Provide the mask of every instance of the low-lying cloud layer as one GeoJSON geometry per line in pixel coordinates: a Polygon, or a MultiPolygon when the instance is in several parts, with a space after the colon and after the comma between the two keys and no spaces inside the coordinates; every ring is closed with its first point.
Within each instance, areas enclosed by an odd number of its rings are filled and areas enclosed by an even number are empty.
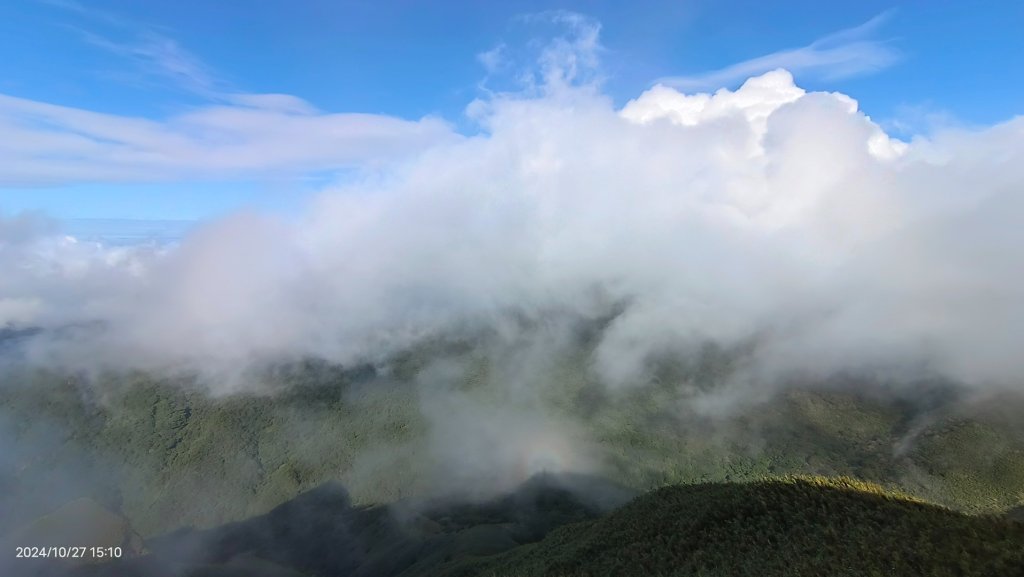
{"type": "MultiPolygon", "coordinates": [[[[752,78],[737,90],[689,95],[659,84],[618,109],[593,83],[580,83],[563,66],[589,66],[570,42],[549,56],[548,84],[520,94],[495,94],[471,107],[484,130],[479,136],[455,138],[441,123],[394,121],[382,134],[422,133],[414,155],[356,181],[323,191],[298,220],[242,213],[205,225],[173,249],[107,248],[54,235],[45,220],[23,215],[0,219],[0,325],[59,327],[99,321],[104,329],[81,340],[66,330],[59,339],[39,340],[29,351],[31,358],[92,366],[229,370],[263,359],[316,356],[343,363],[400,348],[424,336],[500,323],[510,314],[593,319],[615,304],[625,308],[602,335],[593,360],[598,375],[612,386],[642,381],[647,360],[664,352],[685,352],[706,341],[753,347],[744,378],[753,383],[849,370],[926,371],[977,385],[1019,385],[1024,368],[1018,349],[1024,338],[1024,196],[1024,122],[1019,118],[982,130],[945,132],[902,142],[891,138],[845,94],[804,92],[783,69],[752,78]]],[[[331,140],[366,122],[359,117],[319,115],[260,101],[244,111],[208,111],[163,125],[127,124],[124,144],[146,159],[138,170],[172,170],[163,135],[180,125],[234,140],[233,119],[255,114],[281,117],[271,141],[322,148],[324,157],[361,158],[380,149],[331,140]]],[[[234,154],[240,164],[264,158],[246,148],[203,147],[183,133],[173,146],[212,159],[234,154]]],[[[87,132],[91,115],[54,107],[31,109],[47,122],[74,122],[87,132]]],[[[131,156],[98,151],[112,163],[131,156]]],[[[30,105],[7,98],[0,109],[30,105]]]]}

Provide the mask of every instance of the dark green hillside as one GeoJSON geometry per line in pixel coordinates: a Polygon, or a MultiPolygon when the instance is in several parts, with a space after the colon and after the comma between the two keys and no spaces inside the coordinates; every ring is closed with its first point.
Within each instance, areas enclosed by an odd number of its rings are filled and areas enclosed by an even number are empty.
{"type": "Polygon", "coordinates": [[[75,577],[182,577],[235,575],[239,567],[256,567],[259,563],[267,576],[286,569],[317,576],[383,577],[393,575],[431,575],[441,563],[497,554],[541,539],[558,526],[593,519],[605,511],[599,505],[625,501],[626,491],[614,485],[591,477],[541,475],[528,481],[512,493],[485,502],[426,502],[364,507],[353,506],[345,489],[339,483],[328,483],[279,506],[264,515],[203,531],[183,530],[149,540],[147,555],[67,572],[75,577]]]}
{"type": "Polygon", "coordinates": [[[493,558],[450,563],[434,575],[581,576],[783,576],[994,576],[1024,575],[1024,525],[1002,518],[968,516],[884,490],[877,486],[844,479],[803,478],[739,484],[707,484],[667,487],[645,495],[601,519],[570,525],[554,531],[540,543],[523,546],[493,558]]]}
{"type": "Polygon", "coordinates": [[[52,564],[32,577],[205,577],[254,576],[367,577],[713,576],[1002,577],[1024,575],[1024,524],[1001,517],[964,515],[879,486],[843,478],[804,477],[741,483],[712,483],[664,487],[641,496],[604,515],[587,502],[590,496],[616,490],[615,486],[593,479],[539,476],[505,497],[481,503],[443,503],[364,507],[352,506],[343,487],[329,483],[252,519],[204,531],[180,531],[149,541],[144,557],[67,569],[52,564]]]}

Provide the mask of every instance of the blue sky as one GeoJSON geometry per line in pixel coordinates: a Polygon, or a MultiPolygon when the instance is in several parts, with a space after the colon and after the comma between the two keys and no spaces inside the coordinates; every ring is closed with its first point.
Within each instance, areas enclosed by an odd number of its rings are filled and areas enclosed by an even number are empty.
{"type": "MultiPolygon", "coordinates": [[[[91,0],[10,0],[0,5],[0,130],[6,133],[0,152],[15,158],[31,146],[34,155],[0,170],[0,214],[39,209],[60,218],[201,219],[247,206],[280,212],[292,211],[329,174],[378,163],[398,152],[410,154],[437,139],[478,130],[463,112],[485,87],[506,88],[509,80],[489,71],[479,56],[500,47],[503,55],[529,48],[535,38],[557,33],[528,15],[561,10],[581,14],[600,24],[602,89],[620,106],[659,80],[688,91],[738,86],[747,75],[785,65],[806,90],[836,90],[855,97],[870,116],[901,137],[942,125],[988,125],[1024,113],[1024,68],[1016,64],[1024,55],[1024,2],[715,2],[700,0],[639,2],[457,2],[278,0],[250,2],[91,0]],[[164,164],[152,160],[146,147],[159,133],[206,135],[227,126],[226,139],[256,139],[267,134],[297,151],[283,155],[257,143],[232,155],[207,159],[200,150],[188,163],[164,164]],[[83,145],[117,159],[108,167],[87,163],[83,145]]],[[[189,140],[162,140],[159,149],[188,157],[189,140]]]]}

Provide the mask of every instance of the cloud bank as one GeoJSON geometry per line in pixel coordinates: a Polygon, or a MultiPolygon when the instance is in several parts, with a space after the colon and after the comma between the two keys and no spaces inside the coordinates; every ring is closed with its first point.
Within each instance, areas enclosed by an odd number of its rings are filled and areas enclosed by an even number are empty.
{"type": "Polygon", "coordinates": [[[706,342],[751,350],[737,383],[758,384],[858,370],[939,374],[972,385],[1018,386],[1024,370],[1018,347],[1024,336],[1024,199],[1024,121],[1017,119],[981,130],[945,132],[904,142],[891,138],[844,94],[803,91],[783,69],[755,76],[734,91],[687,93],[659,84],[618,108],[593,80],[594,39],[583,33],[581,42],[556,44],[546,65],[544,90],[491,94],[472,108],[484,132],[473,137],[456,137],[441,121],[319,114],[289,97],[248,98],[164,122],[122,119],[4,97],[0,102],[0,123],[21,136],[6,140],[0,173],[5,181],[170,174],[184,166],[264,171],[301,150],[324,163],[392,159],[372,174],[324,190],[297,220],[246,212],[202,226],[174,249],[111,248],[57,236],[27,215],[0,220],[0,325],[62,327],[99,323],[103,330],[38,340],[27,354],[38,361],[146,368],[187,367],[217,373],[262,360],[314,356],[345,364],[394,351],[430,336],[481,327],[502,327],[509,317],[591,319],[621,309],[602,334],[591,361],[597,376],[613,387],[643,382],[651,359],[663,354],[687,354],[706,342]],[[52,125],[74,128],[46,143],[76,160],[65,174],[46,171],[41,140],[52,125]],[[39,120],[32,128],[10,121],[10,111],[39,120]],[[246,128],[253,117],[271,119],[257,135],[246,128]]]}

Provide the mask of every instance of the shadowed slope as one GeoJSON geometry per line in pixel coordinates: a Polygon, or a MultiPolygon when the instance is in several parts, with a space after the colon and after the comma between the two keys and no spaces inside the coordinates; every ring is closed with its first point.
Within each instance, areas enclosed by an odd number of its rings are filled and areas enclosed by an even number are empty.
{"type": "Polygon", "coordinates": [[[1024,574],[1024,525],[1004,517],[966,515],[870,484],[844,478],[796,477],[743,484],[723,483],[671,486],[645,494],[601,517],[601,506],[626,497],[618,486],[592,478],[541,474],[505,497],[478,503],[455,502],[401,503],[388,506],[353,507],[340,484],[326,484],[258,517],[205,531],[183,530],[148,542],[150,555],[65,571],[53,563],[34,575],[50,577],[224,577],[242,575],[249,577],[346,576],[356,577],[649,576],[921,576],[1004,576],[1024,574]]]}
{"type": "Polygon", "coordinates": [[[744,484],[707,484],[667,487],[645,495],[602,519],[562,527],[537,544],[527,545],[487,560],[454,564],[438,575],[578,575],[779,576],[783,575],[880,576],[1024,575],[1024,525],[997,517],[971,517],[883,490],[879,486],[843,479],[797,478],[744,484]]]}
{"type": "Polygon", "coordinates": [[[609,507],[623,503],[632,493],[607,481],[578,475],[539,475],[531,479],[514,492],[486,502],[435,501],[424,503],[403,502],[387,506],[356,507],[351,504],[346,490],[338,483],[328,483],[279,506],[264,515],[209,530],[181,530],[147,542],[151,555],[78,570],[76,577],[112,575],[127,577],[177,577],[245,575],[290,576],[294,571],[310,575],[378,576],[431,574],[437,566],[450,560],[493,555],[541,539],[555,527],[595,518],[609,507]]]}

